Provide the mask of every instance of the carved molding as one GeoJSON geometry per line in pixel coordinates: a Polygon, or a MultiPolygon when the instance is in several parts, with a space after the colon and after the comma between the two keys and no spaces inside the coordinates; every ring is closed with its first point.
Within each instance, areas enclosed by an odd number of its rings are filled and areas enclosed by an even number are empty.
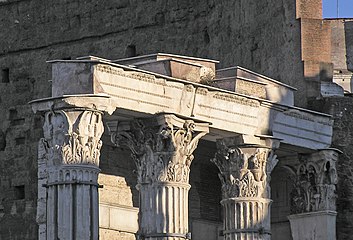
{"type": "Polygon", "coordinates": [[[309,155],[301,155],[299,158],[300,164],[297,169],[294,181],[294,188],[291,194],[291,210],[292,214],[326,210],[336,210],[336,197],[337,199],[336,191],[337,177],[336,162],[338,158],[338,153],[334,150],[322,150],[322,151],[309,155]]]}
{"type": "Polygon", "coordinates": [[[50,111],[45,114],[45,122],[43,127],[44,133],[44,138],[39,141],[39,156],[44,156],[48,161],[48,165],[77,164],[89,164],[97,166],[99,165],[100,150],[102,145],[100,138],[103,133],[104,129],[102,121],[102,113],[94,111],[82,111],[69,110],[65,111],[50,111]]]}
{"type": "Polygon", "coordinates": [[[211,161],[216,164],[220,171],[219,175],[222,185],[223,200],[224,199],[239,197],[270,198],[270,188],[269,184],[270,180],[270,174],[277,163],[278,162],[277,157],[272,149],[259,147],[249,147],[229,146],[222,140],[218,140],[217,145],[218,150],[215,155],[215,156],[211,161]]]}
{"type": "Polygon", "coordinates": [[[136,164],[138,176],[138,183],[169,182],[189,183],[189,178],[190,166],[194,157],[193,153],[196,148],[201,137],[205,135],[208,131],[208,125],[195,123],[193,120],[183,120],[171,115],[167,115],[157,119],[137,119],[129,123],[129,129],[124,131],[119,130],[112,134],[112,140],[115,145],[120,146],[126,146],[131,149],[133,158],[136,164]],[[196,127],[199,125],[203,126],[200,128],[196,127]]]}

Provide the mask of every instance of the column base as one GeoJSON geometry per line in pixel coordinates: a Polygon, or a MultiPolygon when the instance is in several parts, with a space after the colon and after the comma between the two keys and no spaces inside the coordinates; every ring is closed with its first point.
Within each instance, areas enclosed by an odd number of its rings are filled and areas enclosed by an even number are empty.
{"type": "Polygon", "coordinates": [[[336,218],[337,212],[333,211],[318,211],[316,212],[311,212],[292,215],[288,216],[290,223],[292,235],[293,240],[336,240],[336,218]]]}

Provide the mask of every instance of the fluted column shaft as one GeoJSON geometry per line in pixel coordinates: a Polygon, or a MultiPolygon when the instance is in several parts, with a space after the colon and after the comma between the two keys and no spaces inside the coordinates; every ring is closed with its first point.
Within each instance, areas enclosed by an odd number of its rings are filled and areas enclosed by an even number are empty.
{"type": "Polygon", "coordinates": [[[224,212],[224,234],[226,240],[238,240],[242,239],[253,240],[266,240],[270,239],[270,215],[269,217],[271,201],[272,200],[264,198],[232,198],[226,199],[221,202],[224,212]]]}
{"type": "Polygon", "coordinates": [[[174,240],[185,239],[188,232],[188,193],[190,188],[190,184],[179,184],[164,182],[166,183],[150,184],[143,184],[139,185],[140,199],[140,230],[143,234],[144,239],[148,240],[157,239],[165,239],[174,240]]]}
{"type": "Polygon", "coordinates": [[[47,239],[98,239],[98,197],[97,182],[99,170],[97,167],[73,165],[74,166],[64,166],[50,171],[47,185],[48,189],[47,212],[47,239]]]}
{"type": "Polygon", "coordinates": [[[46,199],[44,194],[40,194],[40,203],[46,206],[45,211],[46,215],[41,217],[40,230],[39,239],[49,239],[72,240],[81,239],[98,240],[99,236],[98,191],[98,182],[100,149],[102,145],[100,138],[103,132],[102,112],[91,110],[64,109],[64,110],[45,112],[44,137],[39,143],[40,181],[39,192],[43,193],[43,189],[46,189],[46,199]]]}
{"type": "Polygon", "coordinates": [[[141,239],[150,240],[180,240],[190,238],[188,230],[188,193],[190,188],[189,181],[190,166],[193,159],[192,153],[196,149],[199,139],[208,132],[208,124],[200,123],[196,123],[191,120],[184,120],[172,115],[160,115],[150,119],[141,119],[126,123],[120,123],[120,127],[125,130],[119,130],[112,136],[112,140],[117,146],[126,145],[132,150],[132,157],[135,161],[138,175],[138,183],[137,188],[140,194],[139,229],[139,235],[141,239]]]}
{"type": "Polygon", "coordinates": [[[210,160],[219,168],[220,172],[219,176],[222,183],[222,190],[223,198],[221,202],[224,211],[224,230],[223,232],[225,240],[271,240],[270,221],[270,206],[272,201],[270,198],[270,174],[277,162],[276,156],[272,150],[278,146],[278,142],[273,140],[269,141],[258,141],[263,145],[257,144],[245,144],[241,142],[241,138],[236,138],[222,139],[217,141],[217,152],[214,159],[210,160]]]}

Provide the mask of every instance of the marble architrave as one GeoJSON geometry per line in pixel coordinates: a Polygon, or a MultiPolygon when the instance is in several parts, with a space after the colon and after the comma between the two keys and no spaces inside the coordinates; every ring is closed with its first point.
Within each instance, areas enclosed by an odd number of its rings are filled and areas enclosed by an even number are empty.
{"type": "MultiPolygon", "coordinates": [[[[226,137],[229,132],[247,135],[262,134],[270,134],[287,144],[312,149],[323,149],[329,147],[331,143],[333,120],[330,115],[320,113],[273,101],[282,99],[288,86],[277,87],[282,84],[268,80],[274,84],[266,85],[269,91],[266,95],[269,99],[256,97],[258,91],[249,87],[248,94],[243,94],[184,80],[118,64],[102,59],[92,58],[92,60],[86,59],[65,61],[61,60],[52,61],[53,75],[53,97],[75,94],[108,94],[112,99],[112,106],[118,108],[114,115],[126,114],[126,110],[133,117],[139,117],[143,114],[152,115],[163,112],[172,113],[185,118],[192,118],[211,123],[210,134],[204,138],[214,142],[217,138],[226,137]],[[255,97],[252,93],[256,92],[255,97]]],[[[245,70],[241,69],[243,73],[255,75],[268,83],[267,78],[245,70]]],[[[286,99],[287,103],[292,102],[286,99]]]]}
{"type": "Polygon", "coordinates": [[[337,174],[336,165],[339,151],[335,149],[326,149],[307,155],[301,155],[299,158],[300,163],[297,169],[294,181],[294,188],[291,194],[291,210],[292,214],[288,217],[290,221],[293,240],[309,239],[316,240],[336,240],[336,200],[337,196],[336,194],[337,174]]]}
{"type": "Polygon", "coordinates": [[[217,146],[218,150],[211,161],[216,164],[220,171],[219,175],[222,185],[222,193],[223,197],[221,203],[224,210],[224,233],[225,239],[233,239],[244,240],[246,239],[267,240],[271,239],[270,222],[270,206],[272,201],[270,198],[270,174],[278,161],[274,151],[280,143],[276,140],[266,141],[271,144],[260,145],[252,144],[240,144],[237,137],[231,139],[222,139],[217,141],[217,146]]]}
{"type": "Polygon", "coordinates": [[[202,123],[196,123],[191,120],[185,120],[172,115],[162,115],[149,119],[143,119],[135,120],[129,123],[125,130],[119,130],[112,134],[112,141],[118,146],[124,145],[130,148],[132,152],[132,157],[136,163],[138,178],[137,176],[138,183],[137,188],[140,194],[139,229],[138,233],[143,239],[150,240],[172,240],[186,239],[190,238],[188,227],[188,193],[190,188],[189,181],[190,166],[193,159],[193,152],[196,148],[201,137],[208,133],[208,124],[202,123]]]}

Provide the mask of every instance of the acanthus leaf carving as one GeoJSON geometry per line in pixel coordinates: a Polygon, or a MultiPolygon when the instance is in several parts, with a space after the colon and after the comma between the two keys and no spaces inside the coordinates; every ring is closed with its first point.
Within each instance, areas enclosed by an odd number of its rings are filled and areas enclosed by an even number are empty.
{"type": "Polygon", "coordinates": [[[136,164],[139,183],[166,182],[174,182],[189,183],[189,178],[190,166],[193,159],[193,151],[196,149],[199,139],[208,132],[199,132],[195,131],[195,123],[190,120],[183,120],[183,126],[177,126],[167,118],[162,124],[152,125],[143,120],[137,119],[129,123],[130,129],[127,131],[119,131],[112,134],[112,141],[118,146],[126,145],[131,150],[131,154],[136,164]]]}
{"type": "Polygon", "coordinates": [[[302,155],[299,159],[300,163],[297,169],[296,175],[294,179],[294,187],[291,193],[291,211],[293,214],[316,211],[331,210],[336,210],[336,197],[337,199],[336,190],[337,179],[336,162],[338,158],[337,153],[331,150],[321,150],[323,151],[309,155],[302,155]]]}
{"type": "Polygon", "coordinates": [[[43,127],[44,133],[43,146],[44,146],[49,165],[74,164],[90,164],[98,166],[99,164],[100,150],[102,146],[102,142],[100,138],[104,130],[102,120],[102,115],[100,112],[90,111],[55,111],[47,112],[45,116],[45,123],[43,127]]]}
{"type": "Polygon", "coordinates": [[[214,158],[210,160],[218,167],[220,171],[219,176],[222,186],[223,199],[238,197],[258,197],[269,198],[270,194],[270,189],[269,184],[270,178],[270,174],[274,167],[278,162],[277,158],[272,149],[267,148],[251,147],[227,146],[221,139],[218,143],[218,150],[214,158]]]}

